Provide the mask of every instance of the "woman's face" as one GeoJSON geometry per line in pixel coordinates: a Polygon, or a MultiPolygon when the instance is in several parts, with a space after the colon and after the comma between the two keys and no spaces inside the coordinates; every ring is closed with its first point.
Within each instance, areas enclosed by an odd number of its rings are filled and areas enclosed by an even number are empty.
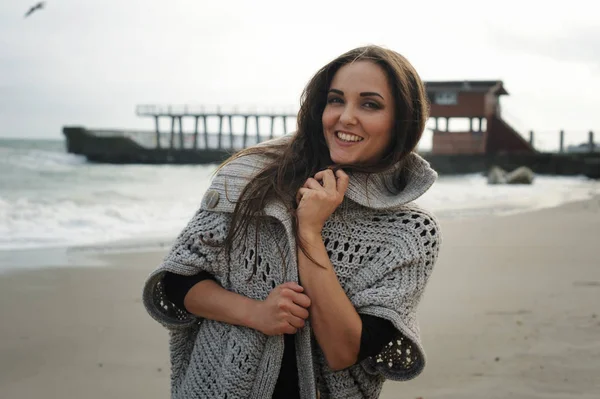
{"type": "Polygon", "coordinates": [[[370,164],[377,163],[384,155],[391,141],[395,106],[386,74],[381,67],[370,61],[358,61],[343,66],[335,74],[328,92],[327,103],[322,115],[323,133],[330,152],[330,157],[335,164],[370,164]]]}

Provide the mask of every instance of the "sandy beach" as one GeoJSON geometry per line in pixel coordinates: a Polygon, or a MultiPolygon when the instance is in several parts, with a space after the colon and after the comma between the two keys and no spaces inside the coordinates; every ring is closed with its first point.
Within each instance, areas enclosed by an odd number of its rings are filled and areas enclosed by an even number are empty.
{"type": "MultiPolygon", "coordinates": [[[[462,220],[442,220],[444,239],[440,258],[420,309],[420,322],[428,364],[423,374],[411,382],[386,383],[382,398],[464,399],[501,398],[599,398],[600,391],[600,197],[592,199],[534,212],[502,217],[485,217],[462,220]]],[[[145,276],[161,261],[163,250],[120,253],[87,253],[57,258],[39,251],[35,254],[37,266],[48,266],[0,274],[0,399],[53,398],[169,398],[169,369],[166,331],[147,315],[141,303],[141,291],[145,276]]],[[[26,255],[5,254],[0,261],[13,262],[26,255]]]]}

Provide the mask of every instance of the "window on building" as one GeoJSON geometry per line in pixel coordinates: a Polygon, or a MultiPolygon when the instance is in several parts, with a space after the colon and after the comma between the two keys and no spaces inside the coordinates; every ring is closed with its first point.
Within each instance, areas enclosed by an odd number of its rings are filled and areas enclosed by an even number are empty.
{"type": "Polygon", "coordinates": [[[457,93],[455,92],[439,92],[435,94],[434,100],[435,104],[442,105],[456,105],[457,103],[457,93]]]}

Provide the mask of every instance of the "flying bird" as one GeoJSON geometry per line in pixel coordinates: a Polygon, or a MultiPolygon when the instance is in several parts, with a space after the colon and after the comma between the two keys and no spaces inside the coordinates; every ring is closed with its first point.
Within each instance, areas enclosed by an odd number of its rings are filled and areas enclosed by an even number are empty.
{"type": "Polygon", "coordinates": [[[36,11],[44,8],[45,2],[41,1],[43,2],[39,2],[35,5],[30,8],[25,15],[24,18],[26,18],[36,11]]]}

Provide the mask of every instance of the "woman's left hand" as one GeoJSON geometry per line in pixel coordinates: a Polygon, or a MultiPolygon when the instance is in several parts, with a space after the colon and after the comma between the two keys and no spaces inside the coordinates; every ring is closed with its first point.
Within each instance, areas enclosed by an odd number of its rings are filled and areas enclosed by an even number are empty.
{"type": "Polygon", "coordinates": [[[298,191],[296,198],[298,204],[297,211],[299,231],[303,233],[312,233],[320,235],[325,222],[342,202],[346,191],[348,187],[349,177],[342,169],[338,170],[334,173],[330,168],[317,173],[313,178],[309,178],[302,187],[298,191]]]}

